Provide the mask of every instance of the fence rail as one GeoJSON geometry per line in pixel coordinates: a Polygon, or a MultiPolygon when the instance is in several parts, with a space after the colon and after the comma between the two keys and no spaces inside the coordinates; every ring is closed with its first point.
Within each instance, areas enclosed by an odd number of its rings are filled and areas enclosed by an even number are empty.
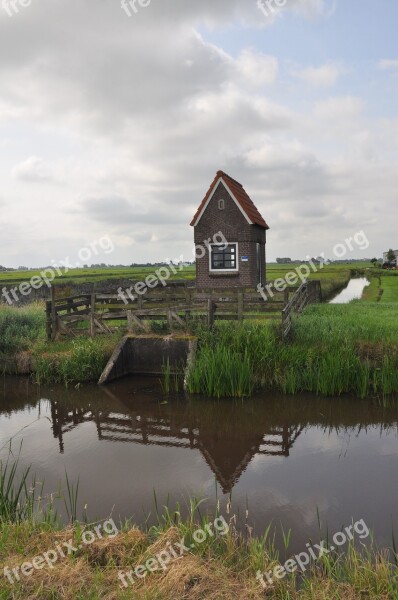
{"type": "Polygon", "coordinates": [[[313,281],[307,281],[302,283],[293,296],[282,311],[282,331],[284,338],[288,335],[292,326],[292,318],[294,314],[301,314],[304,309],[308,304],[320,302],[322,297],[320,281],[315,280],[313,281]]]}
{"type": "Polygon", "coordinates": [[[118,321],[125,321],[130,332],[135,328],[147,330],[146,320],[167,320],[171,328],[177,323],[182,326],[186,318],[193,315],[203,318],[211,327],[215,320],[274,319],[280,319],[281,313],[284,329],[291,320],[291,313],[300,311],[315,296],[313,283],[317,283],[320,288],[319,282],[311,282],[299,288],[290,287],[283,292],[275,292],[271,299],[265,300],[257,291],[240,288],[216,289],[200,289],[183,282],[175,282],[163,287],[148,289],[144,295],[135,295],[132,287],[120,294],[105,294],[93,289],[92,293],[59,298],[57,286],[51,288],[51,299],[46,304],[46,328],[48,340],[56,340],[62,335],[77,336],[86,333],[93,337],[98,334],[110,333],[115,330],[118,321]]]}

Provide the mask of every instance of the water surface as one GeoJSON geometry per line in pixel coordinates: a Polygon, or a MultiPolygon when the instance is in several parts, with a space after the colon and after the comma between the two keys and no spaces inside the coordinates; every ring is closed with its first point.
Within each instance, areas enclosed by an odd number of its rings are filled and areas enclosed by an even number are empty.
{"type": "Polygon", "coordinates": [[[364,277],[360,278],[354,278],[350,280],[346,288],[345,288],[334,297],[330,302],[332,304],[345,304],[351,302],[352,300],[361,299],[364,289],[371,284],[368,279],[364,277]]]}
{"type": "MultiPolygon", "coordinates": [[[[334,532],[351,523],[351,519],[363,519],[374,529],[376,542],[391,545],[392,522],[398,524],[398,411],[351,398],[322,399],[311,396],[288,397],[269,393],[243,402],[190,399],[182,396],[165,399],[156,379],[129,378],[106,387],[86,386],[79,390],[59,387],[40,388],[23,379],[3,378],[0,394],[0,449],[12,435],[15,449],[23,438],[21,466],[30,464],[40,480],[45,479],[47,493],[56,491],[67,470],[69,477],[75,481],[80,477],[80,507],[87,503],[90,518],[104,518],[112,512],[115,517],[131,517],[139,524],[145,523],[147,513],[154,510],[154,489],[160,504],[180,502],[184,504],[193,495],[206,499],[207,509],[214,510],[218,498],[225,516],[227,500],[232,496],[232,509],[244,521],[247,506],[249,524],[260,534],[270,521],[292,531],[293,551],[300,551],[309,539],[318,540],[317,508],[325,525],[334,532]]],[[[0,454],[3,458],[7,453],[4,447],[0,454]]]]}

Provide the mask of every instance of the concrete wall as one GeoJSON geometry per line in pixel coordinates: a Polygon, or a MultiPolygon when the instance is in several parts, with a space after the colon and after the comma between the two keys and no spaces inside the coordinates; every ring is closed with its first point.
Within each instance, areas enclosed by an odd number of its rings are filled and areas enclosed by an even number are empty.
{"type": "Polygon", "coordinates": [[[184,373],[193,360],[196,349],[196,339],[187,337],[180,338],[149,336],[134,336],[130,335],[123,338],[116,348],[101,376],[98,384],[102,385],[130,374],[141,374],[162,375],[163,366],[169,362],[172,373],[184,373]]]}

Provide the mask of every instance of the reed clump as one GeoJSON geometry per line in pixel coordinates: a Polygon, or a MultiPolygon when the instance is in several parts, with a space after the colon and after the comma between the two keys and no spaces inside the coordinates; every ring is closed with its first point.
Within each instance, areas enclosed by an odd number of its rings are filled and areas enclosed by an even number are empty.
{"type": "Polygon", "coordinates": [[[324,395],[354,394],[362,398],[376,396],[384,398],[398,392],[398,317],[395,304],[384,305],[355,302],[348,305],[314,305],[307,308],[303,315],[294,320],[291,336],[286,340],[282,339],[279,326],[252,323],[232,324],[219,323],[211,330],[199,327],[195,330],[199,339],[198,358],[188,377],[188,391],[218,397],[242,397],[250,395],[253,389],[274,389],[290,394],[309,392],[324,395]]]}

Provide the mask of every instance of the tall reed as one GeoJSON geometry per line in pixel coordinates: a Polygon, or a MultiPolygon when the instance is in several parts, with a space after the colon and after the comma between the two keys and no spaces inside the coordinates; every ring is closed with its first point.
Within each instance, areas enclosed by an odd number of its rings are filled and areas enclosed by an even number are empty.
{"type": "Polygon", "coordinates": [[[288,340],[283,340],[277,326],[252,323],[219,323],[211,330],[198,326],[196,330],[199,340],[196,363],[189,374],[188,389],[191,393],[201,393],[211,396],[243,397],[249,395],[253,389],[276,389],[292,395],[306,391],[318,394],[339,396],[346,393],[351,393],[363,398],[374,394],[383,399],[398,392],[398,315],[396,305],[362,304],[358,302],[348,305],[318,305],[309,307],[302,316],[294,320],[292,334],[288,340]]]}
{"type": "Polygon", "coordinates": [[[28,485],[28,477],[30,473],[30,467],[25,468],[20,474],[18,471],[18,465],[20,454],[13,461],[13,455],[10,447],[6,462],[0,460],[0,522],[19,522],[31,518],[33,514],[35,502],[35,481],[33,481],[31,486],[28,485]]]}

